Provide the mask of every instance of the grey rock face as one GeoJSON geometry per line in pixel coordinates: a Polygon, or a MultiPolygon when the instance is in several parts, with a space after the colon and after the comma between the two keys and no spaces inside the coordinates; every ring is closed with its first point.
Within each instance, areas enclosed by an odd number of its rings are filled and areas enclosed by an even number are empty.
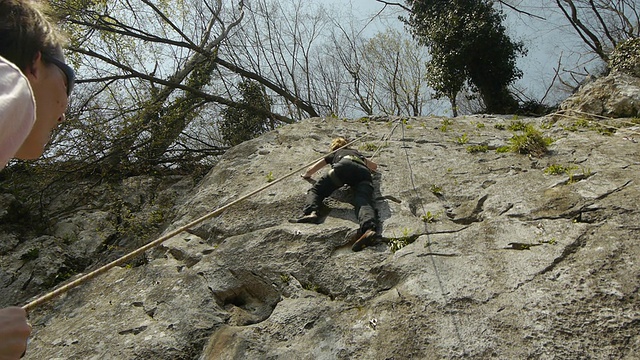
{"type": "Polygon", "coordinates": [[[595,80],[583,86],[574,94],[560,104],[561,110],[573,111],[616,118],[633,117],[640,117],[640,78],[626,73],[618,72],[614,72],[609,75],[595,80]]]}
{"type": "Polygon", "coordinates": [[[561,103],[560,108],[570,113],[574,112],[590,114],[616,118],[633,117],[640,117],[640,38],[634,38],[620,44],[611,54],[609,64],[610,74],[587,83],[580,87],[577,92],[561,103]]]}
{"type": "Polygon", "coordinates": [[[49,218],[43,220],[29,213],[25,204],[21,204],[13,195],[0,194],[0,306],[23,304],[28,299],[96,264],[104,264],[145,243],[149,239],[143,236],[157,230],[171,211],[173,204],[180,201],[180,196],[193,188],[193,179],[169,176],[162,179],[155,179],[151,177],[136,177],[127,179],[117,187],[107,184],[97,186],[95,181],[79,182],[66,185],[66,190],[56,196],[49,202],[45,211],[49,218]],[[45,227],[49,229],[47,235],[33,237],[33,228],[45,227]],[[130,234],[123,238],[122,233],[130,234]]]}
{"type": "MultiPolygon", "coordinates": [[[[569,132],[570,120],[562,120],[542,131],[555,140],[543,158],[494,151],[507,144],[513,134],[494,125],[510,125],[511,118],[479,117],[454,118],[449,125],[439,118],[386,119],[365,122],[316,117],[275,131],[231,149],[181,204],[169,232],[324,155],[333,136],[368,137],[353,146],[370,155],[381,146],[374,160],[380,168],[375,177],[375,195],[383,239],[358,253],[351,252],[349,240],[357,227],[348,189],[340,190],[326,202],[330,212],[322,224],[292,224],[286,220],[299,214],[309,184],[296,174],[150,251],[145,265],[117,268],[34,311],[30,316],[35,328],[26,359],[526,359],[634,358],[640,351],[640,264],[638,190],[640,159],[636,132],[619,132],[609,137],[581,127],[569,132]],[[468,145],[492,145],[487,152],[467,152],[468,145]],[[544,171],[554,165],[568,169],[557,176],[544,171]]],[[[109,217],[97,212],[85,219],[99,223],[109,217]]],[[[523,119],[539,128],[546,119],[523,119]]],[[[78,233],[76,228],[61,225],[57,231],[78,233]]],[[[126,196],[134,204],[136,195],[126,196]]]]}

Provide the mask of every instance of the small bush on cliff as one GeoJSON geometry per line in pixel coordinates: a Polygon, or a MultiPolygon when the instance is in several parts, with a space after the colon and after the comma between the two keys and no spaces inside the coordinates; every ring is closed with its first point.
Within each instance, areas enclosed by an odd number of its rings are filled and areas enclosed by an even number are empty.
{"type": "Polygon", "coordinates": [[[567,173],[567,174],[572,170],[578,167],[574,166],[565,166],[558,164],[552,164],[544,170],[544,173],[550,175],[561,175],[567,173]]]}
{"type": "Polygon", "coordinates": [[[428,223],[432,223],[438,221],[438,220],[444,211],[440,211],[436,213],[431,213],[429,210],[428,212],[427,210],[426,215],[422,216],[422,221],[428,223]]]}
{"type": "Polygon", "coordinates": [[[24,261],[31,261],[37,259],[39,256],[39,249],[37,248],[33,248],[24,253],[20,256],[20,259],[24,261]]]}
{"type": "Polygon", "coordinates": [[[445,132],[447,132],[452,124],[453,123],[452,120],[448,119],[443,119],[442,121],[442,125],[439,127],[440,131],[445,132]]]}
{"type": "Polygon", "coordinates": [[[402,236],[389,239],[388,243],[390,251],[394,253],[406,246],[416,241],[420,235],[418,234],[412,234],[412,230],[405,227],[402,231],[402,236]]]}
{"type": "Polygon", "coordinates": [[[483,152],[487,152],[488,150],[488,146],[486,145],[471,145],[466,147],[466,149],[468,153],[474,153],[483,152]]]}
{"type": "Polygon", "coordinates": [[[509,140],[512,151],[522,154],[527,154],[538,157],[544,155],[548,150],[548,145],[554,141],[550,138],[544,137],[541,132],[530,127],[527,127],[523,134],[516,134],[509,140]]]}
{"type": "Polygon", "coordinates": [[[565,174],[569,176],[569,180],[568,183],[573,183],[582,179],[589,178],[592,174],[590,168],[580,168],[576,165],[572,165],[566,166],[558,164],[552,164],[544,170],[544,173],[548,175],[561,175],[565,174]],[[574,171],[581,169],[581,173],[574,173],[574,171]]]}
{"type": "Polygon", "coordinates": [[[366,151],[374,151],[378,150],[378,145],[368,142],[370,143],[364,143],[359,146],[359,150],[366,151]]]}
{"type": "Polygon", "coordinates": [[[275,178],[272,171],[270,171],[266,176],[267,183],[268,181],[269,183],[274,181],[275,179],[275,178]]]}
{"type": "Polygon", "coordinates": [[[465,132],[462,136],[456,138],[456,143],[462,145],[466,144],[469,140],[468,136],[465,132]]]}
{"type": "MultiPolygon", "coordinates": [[[[508,125],[508,129],[512,131],[527,131],[533,129],[532,125],[517,119],[513,121],[508,125]]],[[[517,118],[517,116],[514,117],[517,118]]]]}

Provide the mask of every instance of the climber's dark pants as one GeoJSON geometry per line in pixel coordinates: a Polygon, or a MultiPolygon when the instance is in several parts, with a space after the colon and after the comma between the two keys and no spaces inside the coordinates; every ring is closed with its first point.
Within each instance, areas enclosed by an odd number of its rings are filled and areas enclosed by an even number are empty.
{"type": "Polygon", "coordinates": [[[373,187],[371,175],[369,169],[365,166],[348,159],[343,159],[334,165],[330,172],[333,171],[333,175],[329,174],[322,176],[308,192],[303,210],[304,214],[309,214],[313,211],[318,211],[324,199],[331,195],[335,190],[341,187],[345,184],[349,185],[355,192],[355,201],[354,199],[355,213],[359,222],[361,232],[376,228],[376,217],[372,199],[373,195],[373,187]]]}

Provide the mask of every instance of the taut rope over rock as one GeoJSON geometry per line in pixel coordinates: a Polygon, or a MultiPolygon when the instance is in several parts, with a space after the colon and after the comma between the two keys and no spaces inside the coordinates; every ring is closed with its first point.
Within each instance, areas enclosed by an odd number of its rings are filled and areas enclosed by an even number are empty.
{"type": "Polygon", "coordinates": [[[25,311],[29,311],[42,304],[58,296],[63,294],[76,287],[104,273],[114,267],[122,264],[161,244],[171,238],[207,220],[220,214],[232,206],[260,192],[305,169],[323,158],[327,155],[335,152],[344,147],[346,147],[368,136],[369,135],[363,135],[340,148],[322,156],[287,174],[245,195],[173,231],[99,268],[84,275],[79,278],[28,303],[22,307],[25,311]]]}

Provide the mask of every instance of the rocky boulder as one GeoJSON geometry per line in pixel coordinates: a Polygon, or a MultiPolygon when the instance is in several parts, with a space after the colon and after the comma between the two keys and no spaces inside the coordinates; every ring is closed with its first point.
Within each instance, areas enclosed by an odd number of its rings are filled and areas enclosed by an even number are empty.
{"type": "MultiPolygon", "coordinates": [[[[279,129],[232,148],[172,213],[176,214],[166,231],[176,229],[324,155],[333,136],[366,137],[354,145],[380,165],[375,178],[375,200],[381,223],[378,243],[354,254],[349,241],[357,227],[348,187],[339,191],[327,201],[328,214],[321,224],[293,224],[286,221],[299,213],[309,183],[294,175],[165,242],[160,248],[148,252],[144,262],[116,268],[30,313],[35,330],[25,359],[433,359],[454,358],[534,359],[635,358],[640,351],[640,261],[639,190],[640,160],[635,127],[609,136],[566,119],[553,123],[548,119],[475,116],[458,118],[362,119],[313,118],[279,129]],[[521,124],[529,123],[554,141],[540,158],[506,151],[521,124]]],[[[98,222],[108,218],[97,213],[86,220],[98,222]]],[[[59,234],[78,231],[60,226],[59,234]]]]}
{"type": "MultiPolygon", "coordinates": [[[[24,303],[29,298],[43,292],[89,268],[113,260],[142,245],[158,232],[172,217],[171,212],[174,205],[181,202],[181,196],[194,188],[194,178],[181,176],[168,176],[155,178],[150,176],[129,177],[118,184],[84,179],[67,183],[50,185],[53,191],[38,193],[38,203],[44,203],[43,207],[34,210],[23,197],[12,194],[11,188],[0,193],[0,306],[24,303]]],[[[20,186],[29,187],[21,182],[20,186]]]]}
{"type": "Polygon", "coordinates": [[[640,117],[640,38],[635,38],[620,44],[611,55],[609,64],[610,74],[586,83],[574,94],[561,103],[560,109],[570,113],[576,111],[585,115],[603,116],[616,118],[635,117],[640,117]]]}
{"type": "Polygon", "coordinates": [[[599,78],[583,86],[574,94],[561,103],[560,109],[570,113],[576,111],[588,116],[591,115],[611,117],[615,118],[636,117],[640,117],[640,77],[636,77],[625,73],[614,72],[604,77],[599,78]]]}

